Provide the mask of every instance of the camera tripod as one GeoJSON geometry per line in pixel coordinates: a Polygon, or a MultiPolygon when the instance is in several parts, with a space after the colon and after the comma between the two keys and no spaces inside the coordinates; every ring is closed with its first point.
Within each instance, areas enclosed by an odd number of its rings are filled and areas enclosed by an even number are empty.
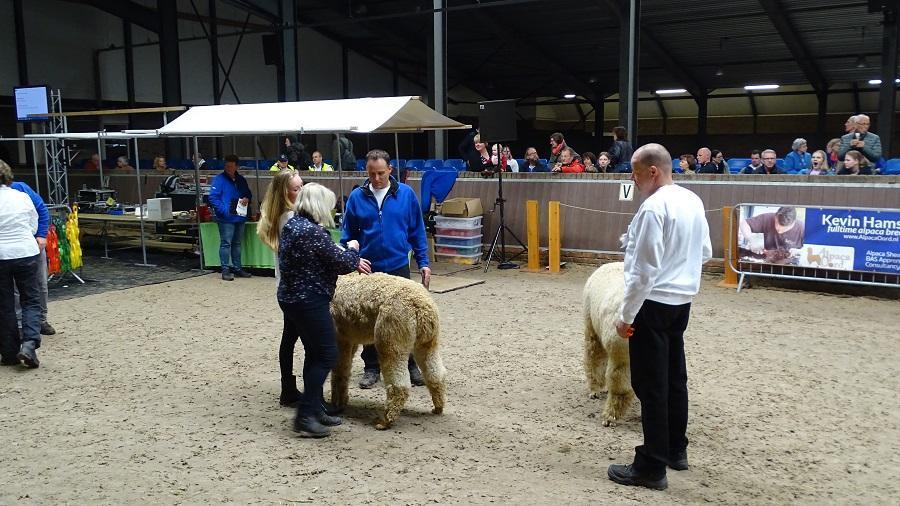
{"type": "Polygon", "coordinates": [[[486,258],[485,267],[484,271],[487,272],[492,259],[496,258],[498,262],[497,268],[502,270],[519,268],[519,266],[511,261],[527,251],[527,247],[525,245],[505,223],[505,200],[503,197],[502,180],[503,182],[502,150],[503,146],[497,143],[498,151],[497,157],[498,167],[498,196],[495,201],[492,212],[496,212],[497,208],[499,207],[500,222],[491,244],[491,247],[486,258]],[[507,232],[522,248],[519,252],[511,257],[507,257],[505,241],[507,232]]]}

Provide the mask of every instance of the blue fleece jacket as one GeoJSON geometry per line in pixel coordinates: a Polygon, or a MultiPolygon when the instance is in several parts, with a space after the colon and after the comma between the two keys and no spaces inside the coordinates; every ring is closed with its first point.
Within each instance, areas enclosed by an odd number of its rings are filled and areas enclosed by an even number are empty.
{"type": "Polygon", "coordinates": [[[811,166],[811,154],[807,152],[802,154],[795,151],[792,151],[786,155],[784,159],[784,170],[789,171],[799,171],[805,169],[809,169],[811,166]]]}
{"type": "Polygon", "coordinates": [[[235,173],[235,179],[233,180],[224,172],[214,177],[212,182],[210,192],[208,199],[215,211],[217,222],[226,223],[236,223],[245,222],[247,218],[236,214],[236,205],[238,200],[245,197],[251,200],[252,194],[245,178],[239,174],[235,173]]]}
{"type": "Polygon", "coordinates": [[[429,266],[426,237],[423,217],[415,193],[412,188],[395,180],[392,176],[389,189],[379,210],[376,198],[369,188],[369,182],[351,192],[346,204],[346,211],[343,218],[341,243],[345,243],[350,240],[357,240],[360,244],[360,257],[367,259],[372,263],[373,270],[377,272],[389,272],[397,270],[408,264],[408,252],[413,250],[417,265],[421,268],[429,266]]]}
{"type": "Polygon", "coordinates": [[[10,187],[26,194],[30,197],[38,215],[38,228],[35,237],[41,237],[46,238],[49,228],[49,220],[50,222],[49,212],[42,198],[32,189],[26,184],[22,182],[13,182],[10,187]]]}

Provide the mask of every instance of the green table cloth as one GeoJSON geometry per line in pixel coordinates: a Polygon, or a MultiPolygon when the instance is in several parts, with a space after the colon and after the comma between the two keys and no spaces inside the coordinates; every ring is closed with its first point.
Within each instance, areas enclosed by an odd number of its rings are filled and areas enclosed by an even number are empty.
{"type": "MultiPolygon", "coordinates": [[[[273,251],[261,241],[257,235],[257,222],[247,222],[244,229],[241,245],[241,263],[243,267],[274,269],[276,259],[273,251]]],[[[208,267],[220,267],[219,252],[220,239],[217,224],[213,222],[200,223],[200,230],[203,249],[204,265],[208,267]]],[[[335,243],[340,239],[340,231],[336,229],[328,229],[335,243]]]]}

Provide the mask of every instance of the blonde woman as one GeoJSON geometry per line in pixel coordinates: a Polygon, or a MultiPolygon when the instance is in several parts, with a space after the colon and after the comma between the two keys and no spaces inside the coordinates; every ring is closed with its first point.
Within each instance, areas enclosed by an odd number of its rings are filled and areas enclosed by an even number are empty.
{"type": "Polygon", "coordinates": [[[330,312],[330,303],[335,291],[338,276],[356,271],[361,266],[370,271],[369,262],[359,257],[359,241],[348,240],[346,249],[334,243],[325,227],[334,227],[332,212],[336,203],[335,193],[323,186],[313,182],[302,187],[294,216],[288,220],[281,233],[278,256],[281,279],[278,287],[277,298],[284,315],[286,336],[301,339],[305,352],[303,371],[304,391],[298,403],[297,415],[292,428],[303,437],[323,438],[330,434],[328,427],[342,424],[342,419],[325,413],[323,385],[327,376],[336,363],[336,332],[330,312]]]}
{"type": "MultiPolygon", "coordinates": [[[[261,217],[257,227],[257,233],[261,241],[272,249],[276,254],[275,274],[277,287],[280,281],[280,273],[277,259],[281,232],[288,220],[294,216],[294,207],[303,184],[302,179],[294,170],[282,170],[274,176],[262,202],[261,217]]],[[[302,394],[296,389],[296,378],[293,374],[293,366],[294,352],[297,335],[289,333],[287,321],[285,320],[279,352],[279,361],[281,376],[281,385],[280,404],[284,406],[295,406],[302,394]]]]}
{"type": "Polygon", "coordinates": [[[811,167],[807,175],[825,175],[829,173],[829,167],[827,161],[827,154],[821,150],[816,150],[811,156],[811,167]]]}

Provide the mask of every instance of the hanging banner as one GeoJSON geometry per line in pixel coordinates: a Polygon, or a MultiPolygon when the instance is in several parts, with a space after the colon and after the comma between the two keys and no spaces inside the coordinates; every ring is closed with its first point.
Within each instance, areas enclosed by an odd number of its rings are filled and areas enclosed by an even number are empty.
{"type": "Polygon", "coordinates": [[[742,205],[740,211],[740,220],[738,228],[739,260],[747,262],[852,271],[900,274],[900,209],[852,209],[758,205],[742,205]]]}

